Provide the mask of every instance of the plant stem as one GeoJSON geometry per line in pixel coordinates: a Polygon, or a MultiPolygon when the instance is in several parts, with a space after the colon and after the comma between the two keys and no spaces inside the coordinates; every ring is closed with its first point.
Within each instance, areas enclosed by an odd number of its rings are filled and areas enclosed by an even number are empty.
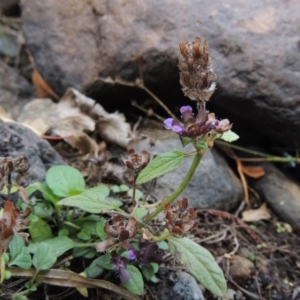
{"type": "Polygon", "coordinates": [[[204,154],[204,150],[200,151],[197,149],[198,151],[194,158],[191,166],[188,172],[179,187],[174,192],[174,193],[161,203],[151,214],[146,217],[145,223],[149,222],[163,210],[166,205],[174,201],[185,189],[188,185],[194,174],[204,154]]]}

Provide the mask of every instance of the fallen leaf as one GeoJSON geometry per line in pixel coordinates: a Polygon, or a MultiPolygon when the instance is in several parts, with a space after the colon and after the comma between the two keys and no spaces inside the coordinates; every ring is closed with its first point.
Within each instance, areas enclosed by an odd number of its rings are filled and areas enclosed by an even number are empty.
{"type": "Polygon", "coordinates": [[[43,135],[51,130],[52,134],[68,138],[64,139],[72,146],[80,150],[83,154],[92,153],[98,154],[99,150],[99,146],[97,142],[86,133],[92,132],[98,134],[105,140],[126,148],[132,137],[132,132],[130,126],[126,121],[124,115],[117,112],[111,114],[105,111],[103,107],[98,103],[82,94],[73,88],[69,88],[57,104],[53,103],[51,99],[36,99],[27,104],[24,108],[22,113],[18,119],[22,124],[34,129],[39,135],[43,135]]]}
{"type": "Polygon", "coordinates": [[[46,98],[51,97],[58,101],[59,97],[53,90],[46,82],[35,67],[34,67],[32,75],[32,81],[34,85],[36,88],[36,93],[39,98],[46,98]]]}
{"type": "Polygon", "coordinates": [[[268,220],[272,217],[271,216],[270,212],[266,206],[266,203],[264,203],[257,209],[253,209],[247,210],[242,213],[242,219],[247,222],[256,222],[262,220],[268,220]]]}
{"type": "MultiPolygon", "coordinates": [[[[124,298],[128,300],[140,300],[140,298],[129,291],[112,283],[108,281],[98,279],[94,279],[86,278],[80,275],[70,271],[61,270],[57,269],[51,269],[47,271],[42,271],[37,274],[36,279],[37,282],[59,286],[71,287],[80,288],[102,288],[116,293],[120,295],[124,298]]],[[[35,275],[36,271],[35,269],[31,269],[27,270],[16,268],[8,268],[11,272],[12,276],[15,277],[30,279],[35,275]]]]}
{"type": "Polygon", "coordinates": [[[241,163],[241,168],[243,173],[250,177],[255,178],[259,178],[265,175],[265,171],[264,170],[261,166],[246,166],[242,164],[241,163]]]}

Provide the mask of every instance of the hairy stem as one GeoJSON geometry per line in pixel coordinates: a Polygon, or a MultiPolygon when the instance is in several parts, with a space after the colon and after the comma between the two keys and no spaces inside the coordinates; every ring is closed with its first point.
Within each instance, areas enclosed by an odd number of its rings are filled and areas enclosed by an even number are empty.
{"type": "Polygon", "coordinates": [[[152,213],[148,215],[145,221],[145,224],[149,222],[163,210],[166,205],[174,201],[185,189],[188,185],[194,174],[204,154],[204,150],[200,151],[197,149],[198,151],[194,158],[191,166],[188,172],[179,187],[174,192],[174,193],[161,203],[152,213]]]}

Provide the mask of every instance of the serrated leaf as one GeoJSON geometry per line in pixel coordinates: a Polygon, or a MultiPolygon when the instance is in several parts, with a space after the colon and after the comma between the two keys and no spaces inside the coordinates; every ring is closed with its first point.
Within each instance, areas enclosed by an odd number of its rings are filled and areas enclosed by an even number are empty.
{"type": "Polygon", "coordinates": [[[28,269],[30,268],[32,263],[30,254],[24,243],[23,239],[18,235],[15,235],[9,245],[9,246],[11,257],[9,264],[9,266],[14,265],[16,265],[23,269],[28,269]]]}
{"type": "Polygon", "coordinates": [[[127,265],[126,270],[130,273],[131,277],[130,280],[122,284],[123,286],[133,293],[138,295],[142,295],[144,292],[144,284],[143,280],[142,275],[138,269],[135,266],[131,265],[127,265]]]}
{"type": "Polygon", "coordinates": [[[81,173],[76,169],[72,167],[68,166],[53,166],[47,171],[46,178],[46,182],[48,186],[55,195],[61,197],[66,197],[78,194],[84,191],[85,187],[85,182],[83,177],[81,173]]]}
{"type": "Polygon", "coordinates": [[[36,269],[40,271],[41,270],[47,270],[51,268],[56,261],[57,258],[52,247],[47,244],[43,242],[37,250],[34,255],[32,261],[35,268],[36,269]]]}
{"type": "Polygon", "coordinates": [[[229,131],[223,133],[220,138],[221,139],[227,142],[232,142],[237,140],[238,138],[239,140],[239,136],[235,133],[233,131],[229,130],[229,131]]]}
{"type": "Polygon", "coordinates": [[[71,249],[77,245],[72,240],[65,236],[60,236],[52,239],[49,239],[42,242],[30,243],[28,247],[29,252],[32,253],[36,253],[36,252],[42,244],[45,244],[50,246],[53,250],[54,254],[58,257],[65,253],[67,251],[71,249]]]}
{"type": "Polygon", "coordinates": [[[86,190],[86,191],[78,195],[73,196],[66,198],[62,200],[57,203],[59,205],[67,206],[76,207],[88,212],[93,213],[101,213],[101,211],[114,210],[116,209],[123,204],[122,202],[116,199],[105,197],[100,194],[99,193],[94,191],[86,190]]]}
{"type": "Polygon", "coordinates": [[[222,297],[226,295],[227,289],[226,282],[222,271],[209,251],[187,238],[176,238],[171,235],[168,239],[173,249],[169,249],[173,252],[180,253],[181,258],[181,262],[186,266],[188,272],[194,276],[202,285],[216,295],[222,297]]]}
{"type": "Polygon", "coordinates": [[[148,164],[146,168],[142,170],[138,177],[137,178],[136,182],[137,184],[141,184],[149,181],[155,178],[163,175],[175,170],[181,166],[183,162],[184,154],[182,151],[176,150],[172,150],[174,151],[164,153],[158,156],[148,164]]]}

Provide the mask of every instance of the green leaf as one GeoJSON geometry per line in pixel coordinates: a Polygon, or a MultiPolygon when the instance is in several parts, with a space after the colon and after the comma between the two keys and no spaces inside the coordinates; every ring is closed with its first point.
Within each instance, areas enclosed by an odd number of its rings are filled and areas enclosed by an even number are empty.
{"type": "Polygon", "coordinates": [[[163,241],[162,241],[158,243],[158,247],[163,250],[169,250],[169,246],[167,242],[163,241]]]}
{"type": "Polygon", "coordinates": [[[91,191],[87,190],[81,194],[69,197],[62,200],[57,203],[59,205],[76,207],[88,212],[93,213],[100,213],[103,211],[110,210],[114,210],[116,209],[123,204],[122,202],[116,199],[105,197],[98,193],[94,191],[91,191]]]}
{"type": "Polygon", "coordinates": [[[67,251],[71,249],[77,245],[72,240],[65,236],[60,236],[52,239],[49,239],[42,242],[30,243],[28,249],[30,253],[36,253],[39,248],[43,244],[45,244],[49,246],[53,249],[54,254],[58,257],[65,253],[67,251]]]}
{"type": "Polygon", "coordinates": [[[138,207],[134,212],[134,216],[137,220],[141,220],[146,214],[147,216],[148,210],[146,208],[138,207]]]}
{"type": "Polygon", "coordinates": [[[106,234],[104,228],[105,224],[104,222],[102,223],[97,223],[96,228],[96,233],[98,237],[103,238],[107,235],[106,234]]]}
{"type": "Polygon", "coordinates": [[[154,273],[157,273],[159,269],[159,264],[154,262],[151,262],[150,264],[152,267],[154,271],[154,273]]]}
{"type": "Polygon", "coordinates": [[[148,266],[142,266],[141,270],[142,272],[142,273],[147,281],[150,281],[154,274],[154,270],[152,266],[146,267],[148,266]]]}
{"type": "Polygon", "coordinates": [[[48,171],[46,175],[46,182],[48,186],[55,195],[61,197],[67,197],[73,195],[79,194],[85,190],[85,182],[83,177],[81,173],[76,169],[72,167],[68,166],[52,166],[48,171]]]}
{"type": "Polygon", "coordinates": [[[227,142],[232,142],[237,140],[238,138],[239,140],[239,136],[235,133],[233,131],[229,130],[229,131],[223,133],[220,138],[221,139],[227,142]]]}
{"type": "Polygon", "coordinates": [[[101,256],[97,258],[97,263],[101,268],[109,270],[112,270],[113,268],[111,264],[111,258],[109,254],[107,253],[103,255],[101,255],[101,256]]]}
{"type": "Polygon", "coordinates": [[[59,197],[53,194],[49,187],[48,187],[46,183],[34,182],[36,183],[34,183],[30,185],[26,188],[26,192],[30,195],[35,192],[39,190],[42,194],[44,199],[45,199],[55,204],[59,199],[59,197]]]}
{"type": "Polygon", "coordinates": [[[91,234],[88,228],[87,227],[83,227],[85,228],[82,228],[80,232],[77,235],[77,237],[81,239],[86,241],[91,239],[91,234]]]}
{"type": "Polygon", "coordinates": [[[193,139],[186,137],[180,136],[181,144],[182,142],[182,147],[184,147],[193,141],[193,139]]]}
{"type": "Polygon", "coordinates": [[[172,150],[174,151],[164,153],[158,156],[148,164],[146,168],[142,170],[138,177],[137,178],[136,182],[137,184],[141,184],[149,181],[155,178],[163,175],[175,170],[181,166],[183,162],[184,154],[182,151],[176,150],[172,150]]]}
{"type": "Polygon", "coordinates": [[[98,263],[99,258],[95,259],[84,271],[86,274],[88,278],[96,278],[100,276],[103,272],[104,270],[98,263]]]}
{"type": "Polygon", "coordinates": [[[98,186],[90,188],[89,187],[89,191],[93,191],[98,193],[105,197],[107,197],[109,195],[110,191],[110,189],[105,185],[103,184],[98,186]]]}
{"type": "Polygon", "coordinates": [[[35,268],[36,269],[40,271],[41,270],[47,270],[51,268],[56,261],[57,258],[52,247],[49,245],[43,242],[39,247],[35,253],[33,257],[33,264],[35,268]]]}
{"type": "MultiPolygon", "coordinates": [[[[40,241],[48,239],[52,237],[51,227],[42,219],[38,217],[37,221],[35,222],[31,222],[28,228],[29,230],[30,235],[32,239],[38,240],[40,241]]],[[[35,215],[31,214],[31,215],[36,217],[35,215]]]]}
{"type": "Polygon", "coordinates": [[[186,265],[187,271],[193,275],[202,285],[216,295],[221,297],[225,296],[227,291],[226,282],[222,271],[209,251],[187,238],[176,238],[169,235],[168,239],[172,247],[170,252],[179,252],[181,257],[181,262],[186,265]]]}
{"type": "Polygon", "coordinates": [[[9,263],[9,266],[14,265],[16,265],[23,269],[28,269],[30,268],[32,263],[30,254],[24,243],[23,239],[17,234],[13,237],[13,238],[9,245],[10,252],[11,256],[11,259],[9,263]]]}
{"type": "Polygon", "coordinates": [[[33,206],[32,207],[32,212],[36,215],[41,218],[45,218],[46,219],[51,218],[52,215],[54,211],[53,206],[52,204],[46,201],[37,201],[37,203],[33,206]]]}
{"type": "Polygon", "coordinates": [[[131,265],[127,265],[126,270],[130,273],[131,277],[130,280],[122,284],[123,286],[133,293],[138,295],[142,295],[144,292],[144,284],[142,276],[140,272],[135,266],[131,265]]]}
{"type": "MultiPolygon", "coordinates": [[[[135,201],[138,201],[143,198],[143,192],[138,189],[136,189],[135,194],[135,201]]],[[[133,189],[129,189],[127,193],[128,195],[128,196],[132,197],[133,195],[133,189]]]]}
{"type": "Polygon", "coordinates": [[[115,193],[121,193],[126,192],[130,189],[129,188],[127,185],[123,184],[119,186],[118,185],[114,185],[110,188],[112,192],[113,191],[115,193]]]}
{"type": "Polygon", "coordinates": [[[77,247],[77,249],[75,244],[75,248],[73,250],[73,255],[74,257],[78,257],[93,258],[97,253],[94,247],[93,248],[89,247],[77,247]]]}
{"type": "Polygon", "coordinates": [[[204,150],[208,149],[208,146],[206,142],[201,140],[200,142],[199,140],[196,144],[197,148],[199,148],[204,150]]]}

